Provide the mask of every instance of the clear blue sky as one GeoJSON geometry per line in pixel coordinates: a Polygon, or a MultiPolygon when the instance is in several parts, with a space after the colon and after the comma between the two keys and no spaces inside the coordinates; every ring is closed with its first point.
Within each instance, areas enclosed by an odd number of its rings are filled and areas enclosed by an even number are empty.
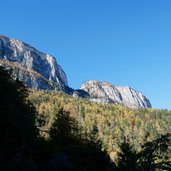
{"type": "Polygon", "coordinates": [[[0,16],[0,34],[4,34],[8,36],[22,40],[42,51],[51,54],[57,58],[58,63],[62,66],[68,77],[69,85],[74,88],[79,88],[80,84],[86,80],[93,79],[104,81],[108,81],[116,85],[128,85],[137,90],[141,91],[148,97],[155,108],[171,108],[171,0],[5,0],[1,1],[0,16]]]}

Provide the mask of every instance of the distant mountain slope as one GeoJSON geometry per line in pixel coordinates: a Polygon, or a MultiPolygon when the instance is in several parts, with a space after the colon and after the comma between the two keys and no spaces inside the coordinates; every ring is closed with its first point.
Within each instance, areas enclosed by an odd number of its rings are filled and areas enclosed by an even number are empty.
{"type": "Polygon", "coordinates": [[[150,102],[142,93],[135,90],[130,87],[125,86],[114,86],[110,83],[106,82],[101,82],[93,80],[92,80],[84,82],[81,86],[81,89],[89,93],[90,97],[91,100],[97,102],[109,104],[107,103],[118,103],[131,108],[151,108],[151,106],[150,102]]]}
{"type": "Polygon", "coordinates": [[[65,73],[62,69],[57,63],[55,58],[52,56],[41,52],[27,44],[20,41],[16,39],[12,39],[1,35],[0,38],[0,64],[6,67],[12,67],[14,70],[14,75],[20,79],[21,81],[25,82],[28,87],[30,87],[40,89],[60,89],[60,87],[64,89],[64,88],[68,86],[67,79],[67,77],[65,73]]]}

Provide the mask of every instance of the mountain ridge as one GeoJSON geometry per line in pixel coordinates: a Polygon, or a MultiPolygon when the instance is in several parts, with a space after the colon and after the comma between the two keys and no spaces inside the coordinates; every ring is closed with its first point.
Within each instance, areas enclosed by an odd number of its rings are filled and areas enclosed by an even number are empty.
{"type": "Polygon", "coordinates": [[[65,73],[61,67],[57,62],[56,58],[53,56],[42,52],[33,47],[28,44],[21,41],[17,39],[10,38],[4,35],[0,35],[0,64],[6,68],[12,68],[14,77],[19,79],[19,80],[24,82],[27,86],[31,88],[53,90],[61,91],[68,94],[72,95],[75,97],[79,97],[88,98],[93,101],[97,102],[110,104],[111,103],[118,103],[127,107],[134,108],[150,108],[151,104],[149,100],[140,92],[135,90],[128,86],[127,87],[123,86],[115,86],[110,83],[106,81],[102,82],[94,80],[90,80],[88,87],[84,85],[88,83],[88,81],[84,82],[78,90],[74,90],[73,88],[69,87],[66,73],[65,73]],[[90,90],[92,82],[93,82],[94,89],[90,90]],[[96,95],[98,97],[91,97],[96,95]]]}
{"type": "Polygon", "coordinates": [[[150,108],[152,107],[150,101],[140,92],[135,90],[129,86],[115,86],[108,82],[104,81],[103,82],[94,80],[88,80],[81,85],[81,89],[88,92],[90,95],[90,100],[101,103],[119,103],[125,106],[132,108],[150,108]]]}
{"type": "MultiPolygon", "coordinates": [[[[67,87],[68,86],[67,77],[65,73],[56,61],[56,59],[52,56],[39,51],[35,48],[23,42],[16,39],[11,39],[5,36],[0,35],[0,58],[8,61],[14,64],[15,63],[18,67],[19,65],[24,68],[29,72],[32,70],[38,73],[44,78],[50,81],[52,81],[58,83],[63,86],[67,87]]],[[[43,85],[36,83],[38,84],[31,84],[32,82],[28,83],[29,77],[28,75],[27,78],[20,79],[28,85],[32,85],[30,87],[41,89],[48,87],[48,89],[54,89],[57,88],[52,86],[54,85],[43,85]]]]}

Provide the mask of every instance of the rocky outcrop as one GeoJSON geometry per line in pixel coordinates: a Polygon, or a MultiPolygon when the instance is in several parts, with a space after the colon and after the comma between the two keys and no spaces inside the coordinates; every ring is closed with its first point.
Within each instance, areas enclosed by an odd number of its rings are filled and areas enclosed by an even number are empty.
{"type": "Polygon", "coordinates": [[[5,36],[1,35],[0,38],[0,63],[1,65],[6,67],[7,68],[12,68],[13,70],[14,77],[15,77],[22,81],[29,87],[39,89],[53,89],[65,91],[70,91],[68,86],[66,74],[65,73],[62,69],[57,63],[55,58],[52,56],[39,51],[38,50],[23,42],[16,39],[11,39],[5,36]]]}
{"type": "Polygon", "coordinates": [[[27,44],[23,42],[16,39],[12,39],[2,35],[0,35],[0,64],[6,68],[12,68],[14,77],[25,83],[26,86],[32,88],[50,90],[54,90],[61,91],[74,96],[75,97],[79,97],[88,98],[93,101],[110,104],[111,103],[119,103],[125,106],[132,108],[142,108],[151,107],[149,100],[141,93],[132,89],[131,87],[114,86],[109,83],[105,82],[92,81],[88,81],[82,84],[80,90],[75,90],[69,87],[67,81],[67,77],[65,73],[59,65],[54,57],[48,54],[41,52],[27,44]]]}
{"type": "Polygon", "coordinates": [[[84,82],[81,86],[81,89],[87,92],[90,96],[90,100],[101,103],[105,103],[107,104],[114,103],[118,103],[123,105],[127,107],[134,108],[150,108],[151,106],[150,102],[142,93],[135,90],[130,87],[126,86],[114,86],[110,83],[106,82],[101,82],[93,80],[92,80],[84,82]]]}

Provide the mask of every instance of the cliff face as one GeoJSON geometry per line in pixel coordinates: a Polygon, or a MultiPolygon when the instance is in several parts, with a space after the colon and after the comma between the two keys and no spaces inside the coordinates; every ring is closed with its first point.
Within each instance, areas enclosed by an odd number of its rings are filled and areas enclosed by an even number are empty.
{"type": "Polygon", "coordinates": [[[62,69],[58,64],[55,58],[52,56],[39,51],[38,50],[23,42],[16,39],[12,39],[2,35],[0,35],[0,65],[1,65],[7,68],[12,68],[14,77],[25,83],[27,87],[39,89],[43,89],[52,90],[62,91],[75,97],[79,97],[88,98],[93,101],[110,104],[111,103],[118,103],[131,108],[145,108],[151,107],[149,100],[141,93],[129,87],[115,86],[107,82],[89,81],[86,82],[81,85],[81,89],[75,90],[69,87],[67,81],[67,77],[65,73],[62,69]]]}
{"type": "Polygon", "coordinates": [[[27,44],[16,39],[11,39],[5,36],[0,36],[0,64],[6,67],[13,68],[14,72],[13,71],[14,76],[18,78],[22,81],[29,87],[40,89],[58,89],[56,90],[64,89],[68,87],[67,78],[65,73],[62,69],[57,63],[55,58],[52,56],[39,51],[36,49],[27,44]]]}
{"type": "Polygon", "coordinates": [[[92,80],[84,82],[81,86],[81,89],[89,93],[90,97],[90,100],[101,103],[105,103],[107,104],[114,103],[118,103],[123,105],[127,107],[134,108],[150,108],[151,106],[150,102],[142,93],[135,90],[129,87],[125,86],[114,86],[111,84],[107,82],[101,82],[93,80],[92,80]]]}

